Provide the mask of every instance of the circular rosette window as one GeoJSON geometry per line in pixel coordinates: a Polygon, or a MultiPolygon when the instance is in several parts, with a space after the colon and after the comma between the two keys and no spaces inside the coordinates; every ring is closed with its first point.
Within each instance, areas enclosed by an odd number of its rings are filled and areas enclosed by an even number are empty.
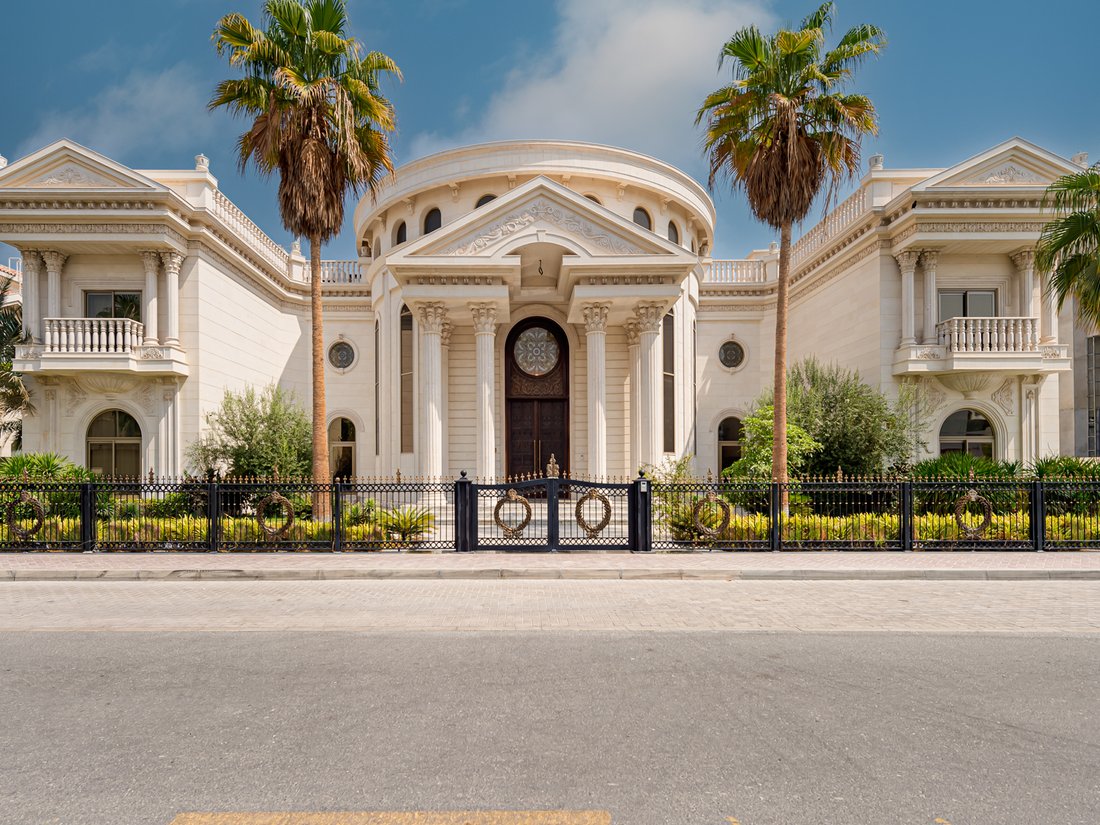
{"type": "Polygon", "coordinates": [[[541,377],[551,372],[557,364],[560,356],[560,351],[557,339],[544,327],[532,327],[521,332],[515,340],[514,349],[515,362],[522,371],[533,377],[541,377]]]}

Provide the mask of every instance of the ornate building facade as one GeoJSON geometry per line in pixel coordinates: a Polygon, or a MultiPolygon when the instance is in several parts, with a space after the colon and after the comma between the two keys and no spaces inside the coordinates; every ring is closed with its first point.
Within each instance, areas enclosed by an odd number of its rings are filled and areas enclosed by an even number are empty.
{"type": "MultiPolygon", "coordinates": [[[[464,147],[403,166],[374,204],[365,199],[353,215],[359,259],[323,262],[329,427],[335,473],[508,476],[542,470],[552,455],[563,470],[595,476],[633,474],[639,466],[691,454],[700,473],[718,470],[739,455],[740,421],[771,378],[778,254],[774,247],[738,260],[713,259],[715,207],[699,183],[665,163],[630,151],[579,142],[524,141],[464,147]]],[[[36,412],[24,422],[24,449],[57,451],[108,475],[177,474],[187,469],[186,449],[227,390],[278,382],[307,402],[309,389],[309,271],[298,247],[282,249],[225,197],[201,154],[192,170],[135,171],[67,140],[0,168],[0,239],[21,249],[25,325],[29,339],[15,360],[35,394],[36,412]]],[[[790,357],[839,362],[891,396],[905,383],[918,386],[926,452],[963,451],[1025,461],[1050,453],[1095,454],[1093,338],[1045,299],[1032,252],[1044,221],[1039,205],[1047,183],[1082,167],[1019,138],[945,169],[889,169],[877,155],[855,193],[800,237],[794,248],[790,304],[790,357]]]]}

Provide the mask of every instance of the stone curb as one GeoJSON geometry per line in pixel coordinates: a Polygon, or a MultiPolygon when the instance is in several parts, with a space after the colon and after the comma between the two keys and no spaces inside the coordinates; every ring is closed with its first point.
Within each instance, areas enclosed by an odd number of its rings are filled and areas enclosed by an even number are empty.
{"type": "Polygon", "coordinates": [[[773,580],[804,581],[834,581],[1065,580],[1100,580],[1100,569],[1080,570],[980,570],[976,569],[912,570],[859,569],[851,570],[803,569],[775,570],[743,569],[649,569],[603,568],[571,569],[499,567],[467,569],[440,568],[310,569],[218,569],[42,570],[0,570],[0,581],[234,581],[429,580],[667,580],[690,581],[773,580]]]}

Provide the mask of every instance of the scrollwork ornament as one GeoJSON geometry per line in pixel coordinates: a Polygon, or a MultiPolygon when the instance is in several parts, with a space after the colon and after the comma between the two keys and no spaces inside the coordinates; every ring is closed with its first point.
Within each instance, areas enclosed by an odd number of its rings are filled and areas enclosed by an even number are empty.
{"type": "Polygon", "coordinates": [[[718,497],[714,492],[710,491],[704,497],[697,500],[692,506],[692,519],[693,525],[698,533],[705,538],[714,538],[726,532],[730,524],[732,513],[730,506],[726,501],[718,497]],[[711,527],[704,522],[702,517],[703,509],[705,505],[717,506],[721,514],[717,527],[711,527]]]}
{"type": "Polygon", "coordinates": [[[512,539],[520,538],[532,519],[533,512],[530,502],[511,487],[498,501],[493,512],[493,520],[502,531],[505,538],[512,539]],[[517,504],[524,509],[524,514],[519,521],[512,524],[505,523],[501,515],[504,506],[511,503],[517,504]]]}
{"type": "Polygon", "coordinates": [[[285,539],[295,522],[295,514],[293,504],[284,496],[275,490],[258,503],[256,515],[258,526],[268,540],[285,539]],[[267,509],[273,505],[281,508],[286,516],[286,522],[280,526],[268,525],[265,513],[267,509]]]}
{"type": "Polygon", "coordinates": [[[970,540],[981,538],[992,524],[992,504],[988,499],[980,495],[976,489],[971,488],[968,492],[958,499],[955,506],[955,520],[964,537],[970,540]],[[981,523],[976,527],[969,526],[964,520],[964,515],[970,503],[976,503],[981,507],[983,517],[981,523]]]}
{"type": "Polygon", "coordinates": [[[588,539],[595,539],[610,523],[612,512],[612,507],[607,497],[594,488],[590,488],[585,494],[578,499],[575,508],[575,518],[578,525],[584,532],[588,539]],[[602,508],[602,517],[594,524],[588,522],[584,514],[584,508],[587,502],[598,501],[602,508]]]}
{"type": "Polygon", "coordinates": [[[6,523],[10,534],[19,540],[24,541],[38,533],[43,528],[45,517],[45,509],[42,503],[24,490],[18,497],[8,502],[6,506],[6,523]],[[24,528],[19,522],[17,511],[19,506],[29,506],[34,513],[32,526],[24,528]]]}

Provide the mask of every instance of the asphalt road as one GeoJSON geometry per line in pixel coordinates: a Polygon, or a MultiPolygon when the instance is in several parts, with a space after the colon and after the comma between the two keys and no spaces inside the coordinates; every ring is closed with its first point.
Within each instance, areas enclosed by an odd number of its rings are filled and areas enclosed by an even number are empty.
{"type": "Polygon", "coordinates": [[[539,630],[530,632],[9,632],[0,634],[0,822],[24,825],[168,825],[180,811],[376,811],[514,809],[607,810],[616,825],[810,825],[821,824],[1092,825],[1100,821],[1100,637],[1091,634],[805,633],[539,630]]]}

